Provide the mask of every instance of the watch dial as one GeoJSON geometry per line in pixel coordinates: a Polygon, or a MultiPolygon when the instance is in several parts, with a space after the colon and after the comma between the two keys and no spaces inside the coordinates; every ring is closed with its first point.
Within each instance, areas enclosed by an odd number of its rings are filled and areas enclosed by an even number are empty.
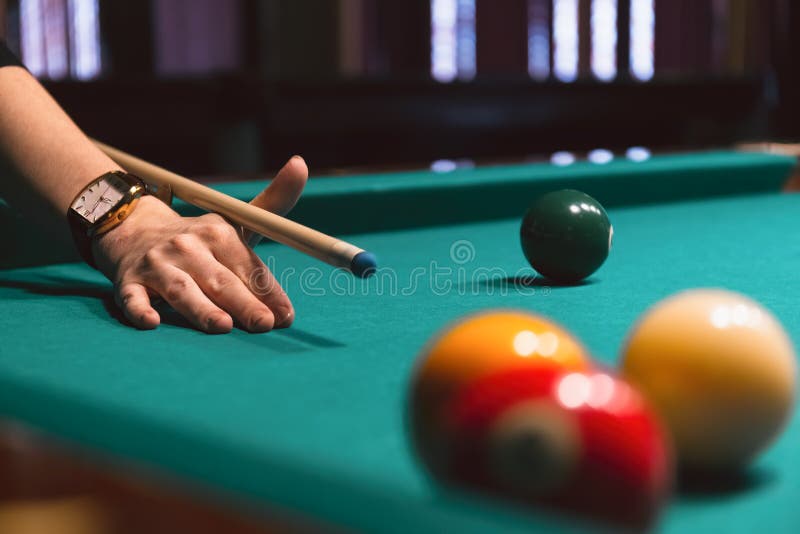
{"type": "Polygon", "coordinates": [[[92,224],[108,212],[112,208],[116,206],[130,187],[128,183],[121,179],[115,176],[110,176],[102,179],[93,184],[85,190],[75,201],[70,207],[92,224]]]}

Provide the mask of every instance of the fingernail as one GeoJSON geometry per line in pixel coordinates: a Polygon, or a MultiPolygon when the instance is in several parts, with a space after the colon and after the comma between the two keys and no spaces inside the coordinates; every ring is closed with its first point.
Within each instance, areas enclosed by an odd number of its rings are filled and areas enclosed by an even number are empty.
{"type": "Polygon", "coordinates": [[[275,319],[272,315],[268,314],[260,314],[256,320],[253,325],[253,330],[263,331],[267,331],[273,328],[275,323],[275,319]]]}
{"type": "Polygon", "coordinates": [[[275,313],[275,328],[283,328],[287,327],[292,323],[293,319],[293,311],[290,307],[290,309],[283,310],[275,313]]]}
{"type": "Polygon", "coordinates": [[[228,316],[222,315],[212,315],[206,320],[207,330],[212,333],[222,333],[230,331],[230,326],[224,323],[226,323],[228,319],[228,316]]]}

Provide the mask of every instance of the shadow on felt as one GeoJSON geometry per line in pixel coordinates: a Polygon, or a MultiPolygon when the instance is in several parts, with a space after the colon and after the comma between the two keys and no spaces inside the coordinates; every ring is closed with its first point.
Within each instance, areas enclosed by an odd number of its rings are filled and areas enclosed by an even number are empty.
{"type": "Polygon", "coordinates": [[[720,473],[702,472],[682,472],[678,473],[677,496],[683,500],[691,500],[739,495],[760,489],[774,482],[777,478],[775,471],[757,467],[744,470],[720,473]]]}
{"type": "MultiPolygon", "coordinates": [[[[96,306],[90,302],[86,302],[87,309],[98,318],[107,322],[116,322],[128,326],[133,327],[114,301],[113,289],[109,284],[91,282],[54,276],[39,276],[37,281],[0,280],[0,287],[18,289],[32,295],[36,295],[60,297],[78,297],[86,299],[93,299],[100,305],[96,306]]],[[[168,306],[153,302],[154,307],[159,313],[161,317],[161,323],[184,328],[193,328],[191,324],[168,306]]]]}
{"type": "MultiPolygon", "coordinates": [[[[7,280],[0,279],[0,287],[19,290],[24,293],[19,298],[33,298],[37,295],[59,297],[77,297],[93,300],[83,301],[88,310],[99,319],[106,322],[114,322],[134,328],[114,301],[113,289],[109,284],[61,277],[42,275],[35,281],[7,280]]],[[[281,352],[301,352],[316,348],[338,348],[347,346],[342,342],[293,327],[270,332],[269,343],[281,352]],[[282,336],[280,340],[275,336],[282,336]]],[[[200,332],[192,324],[165,302],[159,300],[152,303],[161,318],[161,324],[200,332]]],[[[255,335],[239,330],[247,338],[263,347],[264,343],[256,341],[262,336],[255,335]]]]}
{"type": "Polygon", "coordinates": [[[503,277],[489,277],[463,283],[462,287],[471,287],[476,289],[495,290],[528,289],[532,288],[551,289],[578,287],[588,286],[598,282],[593,278],[571,283],[566,283],[557,281],[535,274],[520,275],[503,277]]]}
{"type": "Polygon", "coordinates": [[[87,302],[87,308],[100,319],[107,321],[113,320],[125,324],[129,324],[123,314],[114,301],[112,288],[105,284],[96,283],[85,281],[52,276],[39,276],[37,281],[0,280],[0,287],[20,290],[31,296],[35,295],[61,297],[76,297],[94,299],[101,306],[95,306],[87,302]]]}

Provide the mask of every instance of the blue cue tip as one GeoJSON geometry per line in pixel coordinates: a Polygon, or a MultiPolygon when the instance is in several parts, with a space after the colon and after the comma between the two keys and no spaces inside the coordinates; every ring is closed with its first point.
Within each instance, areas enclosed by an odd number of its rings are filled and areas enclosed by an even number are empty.
{"type": "Polygon", "coordinates": [[[367,278],[375,273],[377,266],[377,262],[376,258],[372,253],[364,251],[357,254],[352,260],[350,267],[351,272],[355,275],[361,278],[367,278]]]}

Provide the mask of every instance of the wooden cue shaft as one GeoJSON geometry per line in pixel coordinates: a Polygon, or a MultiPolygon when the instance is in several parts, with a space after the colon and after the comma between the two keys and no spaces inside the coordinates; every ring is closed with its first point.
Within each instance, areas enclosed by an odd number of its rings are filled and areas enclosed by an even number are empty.
{"type": "Polygon", "coordinates": [[[248,229],[339,268],[350,269],[353,258],[364,250],[353,245],[265,210],[239,200],[95,140],[96,146],[123,168],[147,182],[160,186],[167,185],[171,187],[174,195],[188,203],[208,211],[215,212],[248,229]]]}

